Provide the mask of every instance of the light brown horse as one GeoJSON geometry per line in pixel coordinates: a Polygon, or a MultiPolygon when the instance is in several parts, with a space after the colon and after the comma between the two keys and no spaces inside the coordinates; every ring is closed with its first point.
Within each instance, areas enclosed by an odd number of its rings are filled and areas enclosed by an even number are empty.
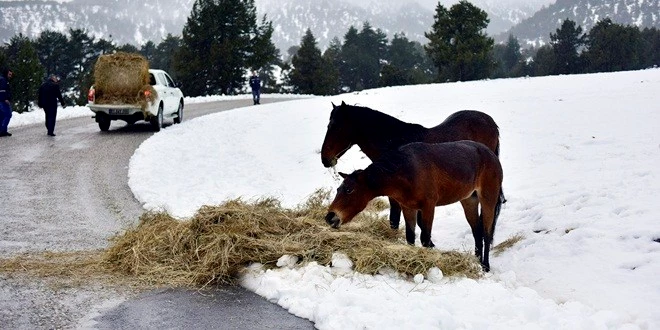
{"type": "MultiPolygon", "coordinates": [[[[343,102],[338,106],[333,105],[327,130],[321,150],[321,157],[324,167],[330,167],[336,165],[338,159],[349,149],[354,145],[358,145],[362,151],[372,162],[377,160],[384,154],[412,142],[438,143],[462,140],[470,140],[482,143],[493,151],[495,155],[499,155],[499,129],[492,117],[480,111],[466,110],[455,112],[438,125],[429,129],[417,124],[408,123],[386,114],[366,107],[352,106],[343,102]]],[[[401,208],[398,203],[390,198],[390,226],[395,229],[399,227],[401,208]]],[[[503,194],[502,201],[507,202],[503,194]]]]}
{"type": "Polygon", "coordinates": [[[424,247],[433,247],[431,233],[435,207],[460,202],[472,231],[475,242],[475,252],[485,271],[489,271],[489,252],[501,206],[501,186],[503,178],[503,171],[497,156],[483,144],[471,141],[458,141],[437,144],[413,143],[401,147],[397,150],[386,154],[363,170],[358,170],[350,174],[339,173],[344,179],[337,191],[336,197],[329,207],[325,220],[328,224],[336,228],[342,224],[350,221],[367,206],[368,202],[378,196],[387,196],[401,205],[406,225],[406,239],[409,244],[415,244],[415,223],[421,228],[420,242],[424,247]]]}

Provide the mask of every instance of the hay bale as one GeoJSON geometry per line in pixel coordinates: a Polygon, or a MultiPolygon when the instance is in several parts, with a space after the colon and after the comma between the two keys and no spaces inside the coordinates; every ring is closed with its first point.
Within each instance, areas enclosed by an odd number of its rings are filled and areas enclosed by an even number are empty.
{"type": "Polygon", "coordinates": [[[156,96],[156,92],[149,83],[149,65],[147,60],[142,55],[122,52],[118,52],[114,54],[101,55],[96,62],[94,70],[95,102],[99,104],[140,104],[144,111],[149,102],[154,103],[156,96]],[[145,99],[144,92],[150,90],[150,97],[145,99]]]}

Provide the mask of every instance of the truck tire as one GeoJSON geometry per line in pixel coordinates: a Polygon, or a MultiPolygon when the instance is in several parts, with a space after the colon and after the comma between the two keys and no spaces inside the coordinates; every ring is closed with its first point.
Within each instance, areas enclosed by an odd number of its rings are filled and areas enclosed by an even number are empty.
{"type": "Polygon", "coordinates": [[[182,122],[183,120],[183,111],[184,105],[182,99],[179,103],[179,105],[177,113],[177,118],[176,116],[173,120],[175,124],[178,124],[182,122]]]}
{"type": "Polygon", "coordinates": [[[163,126],[163,106],[162,102],[159,106],[157,115],[156,116],[151,118],[150,122],[155,132],[159,132],[163,126]]]}
{"type": "Polygon", "coordinates": [[[111,120],[105,116],[99,116],[97,119],[98,124],[101,131],[108,131],[111,123],[111,120]]]}

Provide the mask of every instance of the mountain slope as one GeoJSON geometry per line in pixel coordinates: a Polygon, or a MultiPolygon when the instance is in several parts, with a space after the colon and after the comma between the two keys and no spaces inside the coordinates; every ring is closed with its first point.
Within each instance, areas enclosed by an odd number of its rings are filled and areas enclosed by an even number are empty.
{"type": "Polygon", "coordinates": [[[508,34],[512,34],[518,38],[522,45],[540,45],[549,41],[549,35],[557,30],[566,18],[575,21],[586,34],[599,20],[609,17],[614,23],[644,27],[660,27],[660,0],[557,0],[554,4],[543,8],[529,18],[523,21],[498,38],[503,40],[508,34]]]}
{"type": "Polygon", "coordinates": [[[174,0],[149,2],[125,0],[79,0],[70,2],[48,1],[0,1],[0,39],[7,40],[16,34],[21,33],[29,37],[37,37],[43,30],[53,30],[66,33],[69,28],[85,28],[90,34],[100,38],[111,39],[119,43],[134,43],[138,44],[151,40],[158,42],[169,32],[180,34],[183,25],[191,7],[192,0],[174,0]],[[168,10],[181,8],[185,10],[168,10]],[[168,5],[163,8],[162,4],[168,5]]]}
{"type": "MultiPolygon", "coordinates": [[[[125,0],[75,0],[69,1],[53,0],[31,1],[0,1],[0,40],[5,41],[19,33],[35,39],[43,30],[53,30],[66,33],[69,28],[84,28],[93,36],[112,40],[118,44],[128,43],[141,44],[149,40],[159,43],[169,32],[179,36],[195,0],[158,0],[149,2],[125,0]]],[[[405,31],[408,38],[426,43],[424,33],[430,30],[436,5],[423,0],[383,1],[362,4],[341,0],[255,0],[259,16],[266,14],[276,28],[273,37],[274,44],[284,52],[291,46],[298,45],[306,29],[310,27],[319,43],[319,47],[324,48],[334,36],[342,39],[351,24],[360,30],[366,20],[374,27],[382,29],[391,39],[396,32],[405,31]]],[[[529,5],[516,8],[499,4],[493,0],[477,0],[476,5],[491,8],[489,34],[504,31],[532,13],[534,7],[529,5]]]]}
{"type": "MultiPolygon", "coordinates": [[[[35,39],[43,30],[54,30],[66,33],[69,28],[84,28],[93,36],[112,40],[117,44],[129,43],[138,45],[150,40],[158,43],[169,33],[180,35],[195,0],[156,0],[152,1],[116,0],[37,0],[16,1],[0,1],[0,41],[5,41],[19,33],[35,39]]],[[[398,32],[404,32],[409,39],[427,43],[424,33],[431,29],[437,0],[387,0],[371,1],[325,0],[254,0],[259,16],[266,15],[275,28],[273,41],[283,54],[292,46],[299,44],[308,27],[317,39],[319,48],[325,48],[334,36],[341,40],[351,25],[361,29],[364,22],[368,21],[372,27],[382,29],[390,39],[398,32]]],[[[499,41],[505,40],[509,33],[517,37],[523,45],[547,42],[550,33],[555,31],[566,17],[575,21],[587,32],[600,18],[609,17],[616,23],[658,27],[660,23],[660,0],[560,0],[548,5],[551,0],[532,0],[522,3],[518,0],[471,0],[474,4],[488,13],[490,21],[487,33],[499,41]]],[[[443,5],[448,8],[458,1],[452,0],[442,0],[443,5]]]]}

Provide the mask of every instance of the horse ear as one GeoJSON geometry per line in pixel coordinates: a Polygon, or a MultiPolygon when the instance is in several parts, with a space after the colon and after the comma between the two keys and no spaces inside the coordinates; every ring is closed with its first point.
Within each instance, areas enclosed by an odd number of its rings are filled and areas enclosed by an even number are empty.
{"type": "Polygon", "coordinates": [[[341,172],[338,172],[339,175],[344,179],[346,179],[348,176],[349,175],[341,172]]]}
{"type": "Polygon", "coordinates": [[[343,101],[342,100],[341,106],[346,106],[346,103],[343,101]]]}
{"type": "Polygon", "coordinates": [[[338,107],[332,102],[331,102],[333,109],[336,109],[338,107]]]}

